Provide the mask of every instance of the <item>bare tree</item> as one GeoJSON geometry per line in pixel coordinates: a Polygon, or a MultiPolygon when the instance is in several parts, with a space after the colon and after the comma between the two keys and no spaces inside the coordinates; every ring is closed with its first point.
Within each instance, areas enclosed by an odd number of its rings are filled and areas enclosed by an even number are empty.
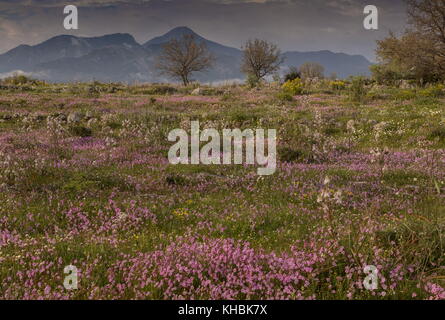
{"type": "Polygon", "coordinates": [[[246,74],[254,77],[257,81],[268,75],[273,73],[278,70],[280,65],[284,60],[281,56],[281,52],[276,45],[260,39],[256,39],[247,41],[242,49],[243,49],[243,58],[241,67],[241,71],[246,74]]]}
{"type": "Polygon", "coordinates": [[[435,40],[445,45],[445,0],[406,0],[408,7],[408,14],[411,24],[416,27],[417,31],[430,36],[435,40]]]}
{"type": "Polygon", "coordinates": [[[304,79],[323,78],[324,76],[324,68],[321,64],[313,62],[307,62],[302,65],[301,65],[299,71],[300,69],[301,77],[304,79]]]}
{"type": "Polygon", "coordinates": [[[164,45],[162,53],[158,57],[156,65],[160,72],[162,74],[181,80],[185,86],[190,83],[190,75],[194,72],[199,72],[210,68],[213,64],[215,60],[214,56],[210,52],[204,42],[198,43],[193,35],[183,35],[182,39],[173,39],[164,45]]]}

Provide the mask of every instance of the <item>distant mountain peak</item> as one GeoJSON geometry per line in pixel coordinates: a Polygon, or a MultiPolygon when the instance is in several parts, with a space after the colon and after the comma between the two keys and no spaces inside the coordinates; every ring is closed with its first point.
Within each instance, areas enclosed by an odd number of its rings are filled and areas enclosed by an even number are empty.
{"type": "Polygon", "coordinates": [[[197,39],[203,41],[201,40],[206,40],[191,29],[188,27],[184,26],[180,26],[172,29],[163,35],[161,36],[156,37],[148,41],[143,45],[146,47],[152,45],[157,45],[165,43],[173,39],[179,39],[183,37],[185,35],[192,35],[197,39]]]}
{"type": "Polygon", "coordinates": [[[168,32],[167,34],[171,33],[172,34],[196,34],[192,29],[186,26],[178,26],[180,27],[176,27],[168,32]]]}

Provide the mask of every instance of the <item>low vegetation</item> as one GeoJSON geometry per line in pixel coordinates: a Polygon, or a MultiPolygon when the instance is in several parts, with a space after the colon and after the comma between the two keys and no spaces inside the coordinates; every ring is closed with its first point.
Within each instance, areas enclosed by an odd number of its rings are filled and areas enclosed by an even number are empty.
{"type": "Polygon", "coordinates": [[[404,89],[357,79],[350,81],[304,81],[296,77],[285,84],[271,83],[254,89],[241,85],[214,87],[197,86],[104,84],[100,83],[56,84],[4,81],[0,93],[0,296],[6,299],[190,299],[445,299],[445,237],[445,103],[443,87],[437,85],[404,89]],[[275,175],[261,177],[256,174],[256,166],[222,165],[170,165],[167,159],[169,131],[176,128],[189,129],[189,120],[199,120],[203,128],[274,128],[278,130],[278,166],[275,175]],[[78,290],[64,289],[64,267],[72,264],[80,270],[78,290]],[[366,265],[378,267],[378,289],[371,291],[363,287],[366,265]]]}

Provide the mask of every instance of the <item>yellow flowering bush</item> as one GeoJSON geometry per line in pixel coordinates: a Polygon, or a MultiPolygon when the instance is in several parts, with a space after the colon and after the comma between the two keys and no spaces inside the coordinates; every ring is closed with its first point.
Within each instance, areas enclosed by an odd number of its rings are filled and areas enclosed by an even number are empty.
{"type": "Polygon", "coordinates": [[[302,94],[304,89],[304,85],[301,79],[299,78],[295,78],[297,79],[287,81],[282,85],[282,89],[287,93],[293,95],[298,95],[302,94]]]}
{"type": "Polygon", "coordinates": [[[330,86],[332,90],[342,90],[346,89],[346,83],[343,81],[339,80],[337,81],[332,81],[330,82],[330,86]]]}
{"type": "Polygon", "coordinates": [[[445,93],[445,86],[442,84],[436,84],[438,85],[431,86],[427,88],[422,90],[419,92],[421,96],[428,97],[440,97],[444,95],[445,93]]]}

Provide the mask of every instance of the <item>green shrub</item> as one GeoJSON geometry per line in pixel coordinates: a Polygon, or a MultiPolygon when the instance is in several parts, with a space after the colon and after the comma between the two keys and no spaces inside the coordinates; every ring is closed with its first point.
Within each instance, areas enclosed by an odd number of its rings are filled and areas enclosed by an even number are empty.
{"type": "Polygon", "coordinates": [[[395,93],[394,98],[397,100],[410,100],[416,98],[416,92],[413,90],[406,89],[404,90],[399,90],[395,93]]]}
{"type": "Polygon", "coordinates": [[[293,95],[288,92],[283,91],[279,91],[276,96],[278,100],[285,102],[286,101],[293,101],[293,95]]]}
{"type": "Polygon", "coordinates": [[[16,74],[12,76],[4,79],[0,82],[6,85],[12,85],[16,86],[21,85],[42,85],[46,84],[42,81],[36,80],[20,74],[16,74]]]}
{"type": "Polygon", "coordinates": [[[438,139],[441,141],[445,141],[445,127],[443,126],[439,127],[437,127],[431,130],[430,135],[429,133],[428,138],[432,140],[434,139],[438,139]]]}
{"type": "Polygon", "coordinates": [[[286,82],[301,78],[301,74],[298,69],[297,67],[291,67],[289,70],[289,72],[285,74],[285,76],[284,81],[286,82]]]}
{"type": "Polygon", "coordinates": [[[89,128],[82,126],[71,126],[69,129],[70,133],[75,136],[84,137],[88,137],[92,136],[92,130],[89,128]]]}
{"type": "Polygon", "coordinates": [[[113,130],[122,128],[122,123],[118,121],[115,121],[111,120],[106,122],[106,125],[112,129],[113,129],[113,130]]]}
{"type": "Polygon", "coordinates": [[[250,88],[254,88],[259,86],[260,85],[261,79],[257,78],[255,75],[249,74],[246,80],[246,85],[250,88]]]}
{"type": "Polygon", "coordinates": [[[186,177],[176,174],[169,174],[166,178],[165,180],[168,185],[185,186],[189,183],[186,177]]]}
{"type": "Polygon", "coordinates": [[[116,188],[117,189],[123,191],[131,190],[131,186],[126,183],[125,179],[111,171],[97,170],[93,170],[91,169],[84,172],[76,172],[72,173],[67,177],[65,177],[65,183],[62,187],[62,190],[73,193],[77,193],[90,191],[95,190],[108,190],[116,188]]]}
{"type": "Polygon", "coordinates": [[[96,84],[98,83],[94,83],[90,85],[87,90],[87,96],[93,98],[98,98],[100,96],[101,88],[96,84]]]}
{"type": "Polygon", "coordinates": [[[200,95],[205,96],[209,96],[224,95],[224,90],[218,88],[210,87],[200,88],[200,95]]]}
{"type": "Polygon", "coordinates": [[[353,102],[362,103],[367,93],[366,86],[365,88],[366,83],[366,79],[362,77],[354,77],[351,82],[350,91],[350,97],[353,102]]]}
{"type": "Polygon", "coordinates": [[[370,69],[372,73],[372,78],[379,84],[383,84],[392,86],[402,79],[406,78],[406,75],[398,71],[393,70],[389,67],[385,65],[381,65],[375,64],[370,67],[370,69]]]}
{"type": "Polygon", "coordinates": [[[279,148],[278,152],[280,160],[284,162],[292,162],[300,160],[304,158],[305,157],[305,153],[303,151],[294,149],[289,147],[281,147],[283,148],[279,148]]]}
{"type": "Polygon", "coordinates": [[[251,109],[241,108],[236,108],[234,109],[233,109],[229,112],[227,114],[228,119],[237,123],[238,124],[242,124],[247,122],[254,123],[258,118],[259,117],[257,112],[251,109]]]}
{"type": "Polygon", "coordinates": [[[131,90],[133,94],[157,95],[168,95],[173,94],[178,92],[178,90],[174,87],[169,85],[157,84],[159,85],[154,85],[147,87],[138,88],[134,88],[131,90]]]}

